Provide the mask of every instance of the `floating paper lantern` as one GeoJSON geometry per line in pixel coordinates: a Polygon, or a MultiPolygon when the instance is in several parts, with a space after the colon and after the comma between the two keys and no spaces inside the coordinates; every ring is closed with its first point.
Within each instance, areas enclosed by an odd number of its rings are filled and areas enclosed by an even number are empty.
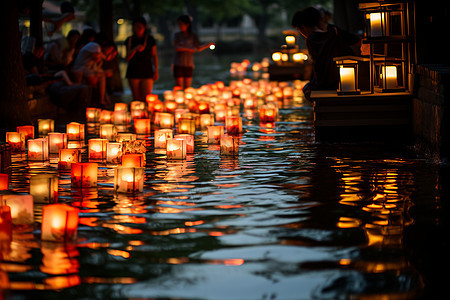
{"type": "Polygon", "coordinates": [[[106,161],[110,163],[116,164],[120,164],[121,163],[122,153],[122,143],[116,142],[110,142],[108,143],[107,144],[107,154],[106,161]]]}
{"type": "Polygon", "coordinates": [[[275,122],[277,113],[276,114],[276,109],[275,107],[271,107],[267,105],[264,105],[259,108],[259,119],[261,123],[270,123],[275,122]]]}
{"type": "Polygon", "coordinates": [[[5,205],[0,205],[0,241],[10,241],[12,238],[12,225],[11,210],[9,206],[5,205]]]}
{"type": "Polygon", "coordinates": [[[124,154],[122,157],[122,166],[125,167],[144,167],[146,162],[145,158],[145,154],[141,153],[136,153],[132,154],[124,154]]]}
{"type": "Polygon", "coordinates": [[[234,136],[224,135],[223,135],[220,140],[220,153],[223,155],[237,155],[239,151],[239,138],[234,136]]]}
{"type": "Polygon", "coordinates": [[[166,129],[170,129],[174,127],[174,115],[170,113],[159,113],[159,128],[166,129]]]}
{"type": "Polygon", "coordinates": [[[39,174],[31,176],[30,181],[30,193],[33,197],[35,203],[43,203],[56,202],[58,198],[58,186],[59,180],[58,175],[54,174],[39,174]]]}
{"type": "Polygon", "coordinates": [[[178,105],[177,102],[173,101],[166,101],[164,104],[164,111],[167,113],[174,113],[174,112],[176,109],[178,105]]]}
{"type": "Polygon", "coordinates": [[[31,161],[44,161],[48,160],[49,156],[49,149],[48,142],[47,138],[40,138],[38,139],[32,139],[28,140],[28,160],[31,161]]]}
{"type": "Polygon", "coordinates": [[[220,140],[220,138],[224,133],[224,127],[219,125],[215,126],[214,125],[212,126],[208,126],[207,129],[207,133],[208,143],[213,144],[218,144],[220,140]]]}
{"type": "Polygon", "coordinates": [[[131,118],[128,111],[124,110],[120,110],[118,111],[114,111],[113,119],[114,121],[112,122],[116,125],[128,125],[131,118]]]}
{"type": "Polygon", "coordinates": [[[191,134],[191,135],[195,134],[196,126],[195,121],[194,119],[186,118],[180,118],[179,120],[178,131],[179,133],[184,134],[191,134]]]}
{"type": "Polygon", "coordinates": [[[99,130],[99,137],[102,139],[106,139],[109,141],[116,141],[117,133],[117,129],[115,125],[113,124],[101,124],[99,130]]]}
{"type": "Polygon", "coordinates": [[[154,147],[156,148],[160,148],[165,149],[166,147],[167,140],[168,140],[173,138],[173,130],[171,129],[156,129],[154,133],[154,147]]]}
{"type": "Polygon", "coordinates": [[[118,133],[116,139],[117,142],[129,141],[136,140],[136,134],[132,133],[118,133]]]}
{"type": "Polygon", "coordinates": [[[29,225],[34,223],[34,212],[33,197],[29,194],[8,194],[0,196],[2,202],[6,205],[10,207],[11,213],[12,223],[18,225],[29,225]]]}
{"type": "Polygon", "coordinates": [[[102,110],[99,108],[89,107],[87,108],[86,109],[86,122],[89,123],[98,123],[100,120],[100,115],[102,110]]]}
{"type": "Polygon", "coordinates": [[[200,129],[202,130],[206,130],[207,128],[207,126],[211,126],[214,125],[214,114],[201,114],[199,118],[200,118],[200,129]]]}
{"type": "Polygon", "coordinates": [[[128,111],[128,104],[126,103],[115,103],[114,106],[114,111],[128,111]]]}
{"type": "Polygon", "coordinates": [[[26,125],[22,126],[18,126],[17,128],[17,132],[22,133],[24,134],[25,138],[25,140],[32,139],[34,139],[35,134],[34,133],[34,126],[32,125],[26,125]]]}
{"type": "Polygon", "coordinates": [[[117,167],[115,170],[115,189],[117,192],[126,193],[143,192],[144,174],[144,168],[138,167],[117,167]]]}
{"type": "Polygon", "coordinates": [[[62,170],[66,170],[71,169],[71,164],[80,162],[80,153],[79,149],[60,149],[59,152],[58,165],[58,169],[62,170]]]}
{"type": "Polygon", "coordinates": [[[100,124],[109,124],[113,122],[113,120],[114,112],[109,110],[101,110],[100,114],[99,119],[100,124]]]}
{"type": "Polygon", "coordinates": [[[41,236],[42,240],[51,241],[56,241],[60,242],[73,240],[77,237],[78,218],[79,211],[78,209],[65,204],[51,204],[43,206],[42,217],[41,236]]]}
{"type": "Polygon", "coordinates": [[[146,102],[142,101],[131,101],[130,106],[130,111],[135,110],[145,110],[146,108],[146,102]]]}
{"type": "Polygon", "coordinates": [[[131,118],[135,120],[136,119],[143,119],[148,118],[148,112],[147,110],[139,109],[133,109],[135,110],[131,110],[131,118]]]}
{"type": "Polygon", "coordinates": [[[150,119],[135,119],[134,122],[135,133],[138,134],[150,134],[151,130],[151,123],[150,119]]]}
{"type": "Polygon", "coordinates": [[[11,151],[12,152],[17,153],[26,151],[25,150],[25,137],[24,133],[14,132],[6,132],[6,142],[10,145],[11,151]]]}
{"type": "Polygon", "coordinates": [[[226,116],[225,121],[225,129],[228,135],[236,135],[242,132],[242,118],[238,116],[226,116]]]}
{"type": "Polygon", "coordinates": [[[202,101],[198,103],[198,113],[201,114],[209,114],[210,112],[210,106],[208,102],[202,101]]]}
{"type": "Polygon", "coordinates": [[[9,176],[8,174],[0,173],[0,190],[8,190],[9,186],[9,176]]]}
{"type": "Polygon", "coordinates": [[[54,120],[52,119],[38,119],[38,135],[41,137],[45,136],[50,132],[54,132],[54,120]]]}
{"type": "Polygon", "coordinates": [[[95,138],[93,139],[89,139],[89,146],[88,144],[89,150],[89,160],[93,160],[102,161],[106,159],[106,146],[108,143],[108,139],[95,138]]]}
{"type": "Polygon", "coordinates": [[[84,141],[85,137],[85,126],[86,125],[75,122],[70,122],[72,123],[67,124],[67,129],[66,127],[67,132],[67,136],[69,141],[84,141]]]}
{"type": "Polygon", "coordinates": [[[186,157],[186,144],[184,140],[180,139],[171,139],[167,141],[166,150],[167,158],[170,159],[185,159],[186,157]]]}
{"type": "Polygon", "coordinates": [[[98,163],[73,163],[71,167],[71,179],[72,187],[84,188],[87,187],[96,187],[97,185],[98,167],[98,163]]]}
{"type": "Polygon", "coordinates": [[[178,134],[174,136],[174,139],[181,139],[185,141],[186,147],[186,153],[190,154],[193,153],[194,153],[194,136],[191,134],[178,134]]]}
{"type": "Polygon", "coordinates": [[[63,149],[68,147],[68,143],[67,134],[63,133],[53,132],[49,133],[48,134],[48,142],[49,152],[50,154],[59,153],[59,149],[63,149]]]}
{"type": "Polygon", "coordinates": [[[178,124],[180,118],[184,115],[190,112],[189,111],[189,110],[185,108],[177,108],[174,113],[174,119],[176,124],[178,124]]]}
{"type": "Polygon", "coordinates": [[[133,140],[129,141],[123,141],[122,144],[122,152],[123,154],[142,153],[146,153],[147,150],[146,145],[146,140],[133,140]]]}

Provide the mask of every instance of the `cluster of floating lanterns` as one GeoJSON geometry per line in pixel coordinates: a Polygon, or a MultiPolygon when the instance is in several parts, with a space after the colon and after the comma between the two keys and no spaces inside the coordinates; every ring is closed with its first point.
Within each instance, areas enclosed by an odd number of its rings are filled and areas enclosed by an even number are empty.
{"type": "MultiPolygon", "coordinates": [[[[125,103],[116,103],[112,111],[91,107],[86,109],[86,124],[74,122],[67,123],[65,133],[55,132],[53,119],[39,119],[37,126],[38,137],[35,139],[35,127],[31,125],[19,126],[16,132],[6,132],[6,140],[12,153],[21,153],[30,162],[47,162],[52,154],[58,157],[57,170],[70,170],[72,188],[97,188],[98,165],[112,164],[114,169],[114,190],[118,193],[136,193],[143,192],[146,158],[146,153],[152,140],[154,150],[165,152],[167,160],[185,160],[186,156],[195,153],[194,137],[197,133],[206,136],[207,143],[217,145],[221,155],[234,156],[239,155],[239,142],[243,132],[241,111],[241,107],[247,119],[259,119],[261,127],[273,128],[278,115],[279,103],[284,100],[302,96],[303,82],[297,81],[292,84],[285,82],[269,82],[263,79],[256,81],[247,78],[231,81],[229,86],[225,86],[223,81],[205,85],[197,89],[192,88],[168,90],[163,93],[164,101],[160,100],[158,95],[148,95],[146,101],[133,101],[129,104],[125,103]],[[87,162],[82,161],[81,150],[87,148],[87,162]],[[93,131],[93,137],[86,140],[86,135],[93,131]]],[[[43,203],[41,230],[41,239],[48,241],[69,241],[76,238],[79,210],[67,204],[58,203],[58,174],[42,174],[32,175],[30,179],[30,193],[25,195],[9,191],[9,174],[0,174],[0,230],[0,240],[11,240],[13,224],[33,224],[33,203],[43,203]]]]}

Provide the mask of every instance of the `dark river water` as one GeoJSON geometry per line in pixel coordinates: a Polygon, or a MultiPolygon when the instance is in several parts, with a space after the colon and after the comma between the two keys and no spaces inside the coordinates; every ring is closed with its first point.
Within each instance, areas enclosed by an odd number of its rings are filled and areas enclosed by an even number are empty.
{"type": "MultiPolygon", "coordinates": [[[[436,299],[448,280],[449,237],[448,232],[448,172],[446,167],[426,158],[409,145],[375,143],[359,144],[315,143],[312,107],[303,99],[281,101],[279,118],[274,128],[267,128],[243,114],[243,131],[237,156],[221,156],[217,145],[207,144],[205,132],[198,131],[195,137],[195,152],[182,161],[168,161],[164,153],[154,150],[149,139],[146,157],[144,192],[134,195],[116,194],[113,189],[113,169],[111,165],[100,165],[98,188],[78,190],[71,187],[70,171],[59,171],[59,201],[80,208],[80,221],[77,240],[72,243],[53,243],[40,241],[41,206],[35,205],[36,224],[31,228],[15,228],[13,241],[0,247],[0,281],[4,299],[296,299],[436,299]]],[[[24,154],[14,154],[11,190],[28,193],[28,180],[31,175],[44,172],[58,173],[54,159],[45,164],[29,164],[24,154]]],[[[214,60],[216,64],[196,71],[203,84],[225,79],[229,72],[214,60]]],[[[154,89],[167,89],[162,83],[154,89]]],[[[87,162],[87,153],[83,152],[83,160],[87,162]]]]}

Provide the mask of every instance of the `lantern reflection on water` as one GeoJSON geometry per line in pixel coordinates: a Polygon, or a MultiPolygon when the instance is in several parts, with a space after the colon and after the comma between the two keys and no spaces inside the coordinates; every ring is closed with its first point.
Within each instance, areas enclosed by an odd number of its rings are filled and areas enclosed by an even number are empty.
{"type": "Polygon", "coordinates": [[[56,202],[58,198],[58,189],[59,179],[57,174],[37,174],[30,177],[30,193],[33,197],[35,203],[43,203],[56,202]]]}
{"type": "Polygon", "coordinates": [[[71,179],[72,187],[82,188],[89,187],[96,187],[97,185],[98,167],[98,163],[73,163],[71,169],[71,179]]]}
{"type": "Polygon", "coordinates": [[[75,239],[77,235],[78,218],[79,211],[78,209],[65,204],[51,204],[43,206],[42,216],[41,235],[42,240],[51,241],[57,241],[59,242],[73,240],[75,239]]]}
{"type": "Polygon", "coordinates": [[[0,173],[0,190],[8,190],[9,186],[9,175],[7,174],[0,173]]]}
{"type": "Polygon", "coordinates": [[[126,193],[143,192],[144,174],[145,169],[141,167],[117,167],[115,170],[115,189],[117,192],[126,193]]]}

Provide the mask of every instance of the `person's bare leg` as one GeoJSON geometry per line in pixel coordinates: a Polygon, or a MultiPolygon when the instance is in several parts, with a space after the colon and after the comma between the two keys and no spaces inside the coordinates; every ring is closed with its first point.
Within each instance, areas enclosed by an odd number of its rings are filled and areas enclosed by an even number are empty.
{"type": "Polygon", "coordinates": [[[140,80],[138,79],[131,79],[129,78],[128,80],[129,84],[132,94],[133,101],[134,100],[138,100],[141,98],[140,91],[140,80]]]}
{"type": "Polygon", "coordinates": [[[192,77],[185,77],[184,80],[184,86],[183,88],[185,89],[191,86],[192,81],[192,77]]]}
{"type": "Polygon", "coordinates": [[[141,82],[141,90],[140,88],[141,98],[143,98],[138,100],[140,101],[145,101],[147,95],[150,94],[151,94],[154,82],[153,79],[143,79],[141,82]]]}

